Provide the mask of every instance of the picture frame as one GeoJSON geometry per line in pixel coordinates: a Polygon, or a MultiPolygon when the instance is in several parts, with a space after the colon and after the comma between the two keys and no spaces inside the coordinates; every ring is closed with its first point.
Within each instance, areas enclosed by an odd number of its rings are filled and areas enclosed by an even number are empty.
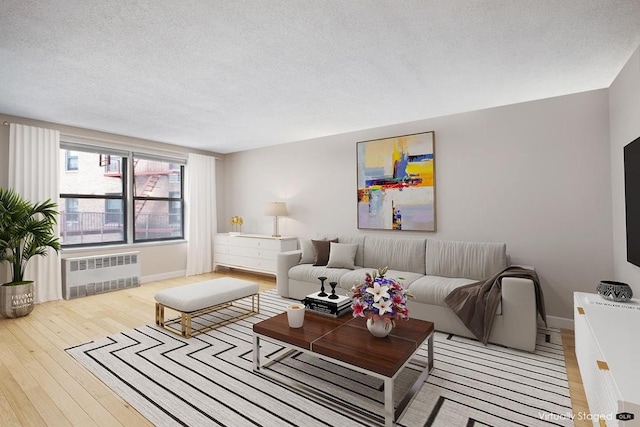
{"type": "Polygon", "coordinates": [[[366,141],[357,142],[357,203],[358,229],[436,232],[435,131],[426,132],[366,141]]]}

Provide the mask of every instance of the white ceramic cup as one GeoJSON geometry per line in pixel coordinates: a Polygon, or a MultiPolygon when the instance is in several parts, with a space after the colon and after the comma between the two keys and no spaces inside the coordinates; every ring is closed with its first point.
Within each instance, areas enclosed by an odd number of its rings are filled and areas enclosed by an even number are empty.
{"type": "Polygon", "coordinates": [[[299,328],[303,326],[304,319],[305,313],[305,306],[299,302],[295,304],[290,304],[286,309],[289,326],[292,328],[299,328]]]}

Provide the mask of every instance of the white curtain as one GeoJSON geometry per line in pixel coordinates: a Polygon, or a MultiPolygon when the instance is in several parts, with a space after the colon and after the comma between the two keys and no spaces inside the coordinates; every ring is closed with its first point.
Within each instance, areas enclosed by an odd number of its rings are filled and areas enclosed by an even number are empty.
{"type": "MultiPolygon", "coordinates": [[[[11,123],[10,128],[9,167],[9,187],[33,203],[39,203],[49,199],[57,203],[59,199],[60,135],[58,131],[11,123]]],[[[48,255],[44,257],[32,257],[25,272],[25,278],[34,281],[35,293],[35,303],[62,299],[61,261],[58,254],[48,247],[48,255]]],[[[55,232],[59,236],[59,228],[56,224],[55,232]]]]}
{"type": "Polygon", "coordinates": [[[213,237],[217,230],[216,201],[216,173],[214,157],[191,153],[188,156],[185,181],[187,212],[188,217],[187,226],[188,246],[186,276],[210,272],[213,265],[213,237]]]}

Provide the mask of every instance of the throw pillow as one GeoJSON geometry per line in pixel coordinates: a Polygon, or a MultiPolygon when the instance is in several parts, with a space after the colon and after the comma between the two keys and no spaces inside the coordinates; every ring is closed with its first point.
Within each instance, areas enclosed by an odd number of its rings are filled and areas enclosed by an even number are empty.
{"type": "Polygon", "coordinates": [[[301,259],[299,263],[302,264],[310,264],[314,263],[315,259],[315,253],[313,244],[311,240],[307,239],[303,240],[301,238],[300,243],[302,252],[301,259]]]}
{"type": "Polygon", "coordinates": [[[329,259],[327,265],[330,268],[336,268],[355,269],[354,262],[358,244],[330,243],[330,248],[329,259]]]}
{"type": "Polygon", "coordinates": [[[326,266],[328,262],[330,251],[330,242],[338,243],[338,239],[334,239],[332,240],[311,240],[314,248],[315,254],[314,266],[326,266]]]}

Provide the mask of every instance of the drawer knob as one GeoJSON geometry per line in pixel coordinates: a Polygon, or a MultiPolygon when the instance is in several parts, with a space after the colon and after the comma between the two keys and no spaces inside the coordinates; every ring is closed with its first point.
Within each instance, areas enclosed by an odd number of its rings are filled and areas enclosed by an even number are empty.
{"type": "Polygon", "coordinates": [[[584,309],[581,307],[577,307],[577,310],[580,315],[584,315],[585,313],[584,309]]]}
{"type": "Polygon", "coordinates": [[[602,370],[607,370],[608,372],[609,368],[608,365],[605,361],[597,360],[596,362],[599,369],[602,370]]]}

